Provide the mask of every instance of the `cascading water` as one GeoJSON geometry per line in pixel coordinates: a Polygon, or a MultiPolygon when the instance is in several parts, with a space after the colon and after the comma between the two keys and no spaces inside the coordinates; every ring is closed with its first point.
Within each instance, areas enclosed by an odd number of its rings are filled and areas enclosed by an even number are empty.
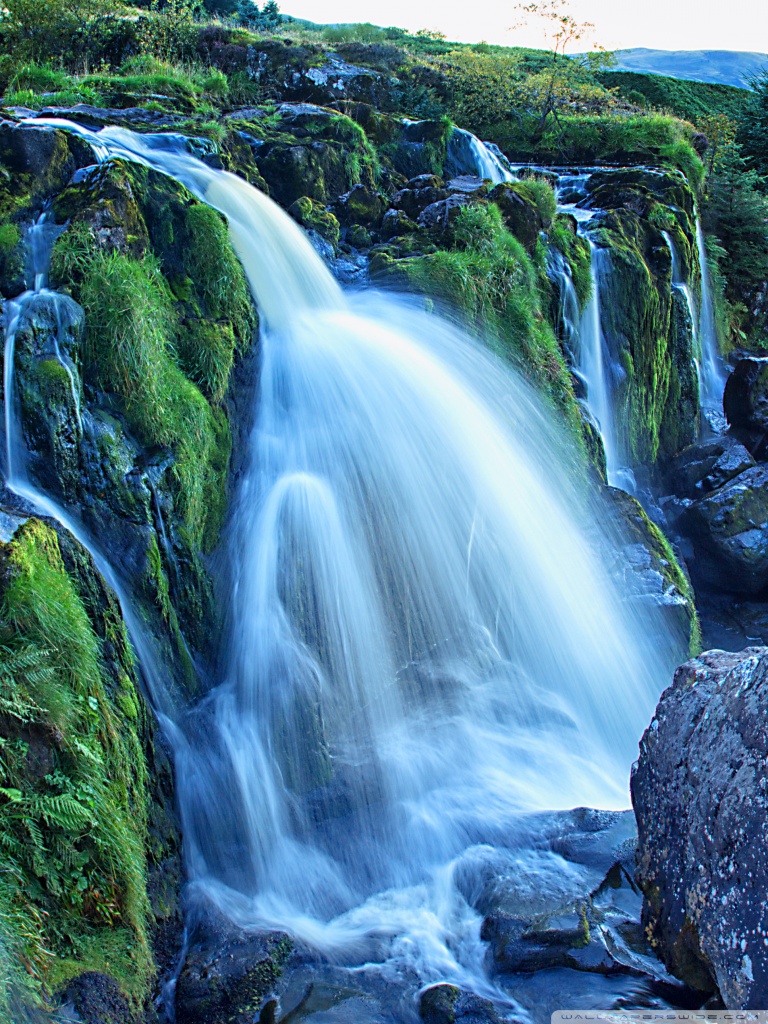
{"type": "Polygon", "coordinates": [[[727,372],[720,355],[706,243],[700,219],[697,217],[696,226],[697,247],[701,277],[701,296],[700,313],[698,321],[698,333],[701,355],[700,372],[702,409],[711,426],[718,432],[722,432],[726,426],[723,413],[723,395],[727,378],[727,372]]]}
{"type": "Polygon", "coordinates": [[[455,175],[470,175],[490,180],[495,184],[515,180],[515,174],[507,159],[496,146],[484,143],[470,132],[455,127],[449,140],[445,172],[448,176],[455,175]]]}
{"type": "Polygon", "coordinates": [[[274,204],[240,179],[199,163],[171,136],[150,137],[110,128],[97,133],[55,121],[82,136],[102,155],[136,159],[176,178],[225,215],[262,315],[262,357],[258,417],[231,531],[233,608],[229,663],[223,681],[172,730],[188,860],[193,886],[244,927],[281,927],[348,965],[376,961],[383,972],[405,970],[424,983],[443,979],[487,992],[479,917],[457,880],[481,865],[489,847],[514,848],[521,814],[576,805],[626,807],[628,769],[668,670],[648,627],[652,613],[631,604],[603,567],[605,557],[619,558],[607,521],[590,512],[570,471],[571,451],[521,380],[481,345],[411,302],[368,292],[346,297],[294,223],[274,204]]]}

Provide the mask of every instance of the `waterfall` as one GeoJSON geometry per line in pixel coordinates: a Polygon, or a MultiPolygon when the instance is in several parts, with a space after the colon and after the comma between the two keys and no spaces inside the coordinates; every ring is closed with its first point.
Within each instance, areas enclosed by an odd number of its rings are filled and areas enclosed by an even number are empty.
{"type": "Polygon", "coordinates": [[[446,176],[470,175],[490,180],[495,184],[515,180],[515,175],[508,160],[495,145],[483,142],[469,132],[455,126],[449,141],[445,170],[446,176]]]}
{"type": "Polygon", "coordinates": [[[700,373],[702,409],[711,426],[718,432],[722,432],[726,427],[723,412],[723,396],[727,376],[727,372],[720,354],[712,293],[711,278],[704,234],[700,219],[697,216],[696,226],[697,247],[701,279],[701,293],[700,314],[698,320],[698,334],[701,356],[700,373]]]}
{"type": "MultiPolygon", "coordinates": [[[[185,151],[183,140],[107,128],[96,134],[71,124],[40,119],[78,133],[102,156],[135,159],[176,178],[225,215],[260,311],[262,327],[258,412],[230,533],[232,620],[227,669],[208,697],[173,726],[180,805],[192,885],[242,926],[282,928],[345,964],[378,964],[381,971],[488,991],[478,911],[470,904],[471,878],[481,876],[489,847],[510,850],[519,840],[521,814],[576,805],[626,807],[628,770],[666,677],[653,610],[632,603],[607,568],[623,558],[607,516],[586,501],[572,451],[523,380],[480,343],[410,300],[370,291],[345,295],[294,222],[266,197],[230,173],[209,168],[185,151]]],[[[584,362],[591,381],[604,375],[597,288],[586,320],[592,353],[584,362]]],[[[14,364],[6,341],[6,382],[14,364]]],[[[99,567],[113,586],[114,574],[99,558],[99,567]]],[[[6,387],[6,418],[14,401],[6,387]]],[[[596,382],[595,398],[610,391],[596,382]]]]}

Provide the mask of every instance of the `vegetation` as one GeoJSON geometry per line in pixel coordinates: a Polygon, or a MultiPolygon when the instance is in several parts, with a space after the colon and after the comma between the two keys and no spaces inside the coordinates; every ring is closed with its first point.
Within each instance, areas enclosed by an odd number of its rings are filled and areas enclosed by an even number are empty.
{"type": "Polygon", "coordinates": [[[523,246],[506,228],[498,207],[493,204],[479,204],[461,209],[454,225],[455,247],[393,261],[388,258],[372,267],[380,273],[408,283],[412,288],[440,298],[458,312],[522,370],[565,416],[576,437],[580,437],[580,421],[570,377],[552,329],[541,311],[547,287],[543,247],[539,246],[532,259],[523,246]]]}
{"type": "Polygon", "coordinates": [[[15,998],[37,1002],[83,970],[108,970],[126,993],[141,1000],[154,970],[147,935],[149,908],[146,890],[146,863],[148,796],[145,760],[139,736],[143,725],[132,660],[121,618],[108,611],[105,617],[112,671],[106,669],[102,642],[75,583],[65,570],[55,533],[34,519],[20,527],[12,543],[3,547],[0,592],[0,695],[2,787],[0,791],[0,917],[2,940],[0,955],[7,969],[0,976],[0,1013],[10,1014],[15,998]]]}

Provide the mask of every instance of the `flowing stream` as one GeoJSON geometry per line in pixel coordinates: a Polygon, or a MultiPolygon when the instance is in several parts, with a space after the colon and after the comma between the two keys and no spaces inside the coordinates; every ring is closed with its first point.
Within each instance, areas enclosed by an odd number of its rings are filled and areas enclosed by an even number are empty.
{"type": "MultiPolygon", "coordinates": [[[[377,963],[381,972],[409,972],[423,984],[443,979],[501,998],[486,977],[479,915],[459,880],[481,866],[488,850],[514,847],[522,815],[550,808],[628,806],[628,770],[670,668],[661,657],[654,611],[633,603],[611,570],[622,557],[607,517],[587,502],[570,447],[519,377],[478,342],[410,300],[371,291],[345,295],[295,223],[266,197],[232,174],[209,168],[188,153],[180,136],[140,136],[116,127],[93,133],[70,123],[39,120],[80,134],[102,159],[121,157],[144,163],[181,181],[226,217],[260,312],[262,327],[258,415],[228,537],[232,570],[232,623],[227,671],[205,699],[171,727],[191,885],[242,926],[281,928],[346,965],[377,963]]],[[[6,332],[6,420],[10,486],[70,528],[92,550],[105,577],[118,592],[140,658],[151,657],[113,570],[75,521],[32,488],[15,453],[19,442],[13,399],[13,318],[6,332]]]]}

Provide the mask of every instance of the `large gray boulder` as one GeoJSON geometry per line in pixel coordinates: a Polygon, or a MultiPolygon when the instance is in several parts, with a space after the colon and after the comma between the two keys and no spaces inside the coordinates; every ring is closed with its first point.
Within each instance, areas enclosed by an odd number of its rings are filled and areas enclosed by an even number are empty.
{"type": "Polygon", "coordinates": [[[737,439],[726,434],[714,437],[686,447],[672,461],[666,475],[671,492],[681,498],[696,499],[720,487],[747,469],[755,465],[755,461],[747,449],[737,439]]]}
{"type": "Polygon", "coordinates": [[[643,922],[654,946],[672,973],[701,991],[718,991],[727,1009],[760,1008],[768,1005],[768,788],[765,777],[768,746],[768,649],[760,646],[736,654],[712,650],[678,668],[672,686],[663,693],[654,718],[641,741],[640,758],[632,773],[631,788],[638,829],[638,882],[645,895],[643,922]]]}
{"type": "Polygon", "coordinates": [[[693,571],[705,584],[717,586],[732,593],[756,594],[768,587],[768,465],[762,464],[747,469],[688,507],[679,519],[679,528],[693,541],[695,552],[693,571]]]}

